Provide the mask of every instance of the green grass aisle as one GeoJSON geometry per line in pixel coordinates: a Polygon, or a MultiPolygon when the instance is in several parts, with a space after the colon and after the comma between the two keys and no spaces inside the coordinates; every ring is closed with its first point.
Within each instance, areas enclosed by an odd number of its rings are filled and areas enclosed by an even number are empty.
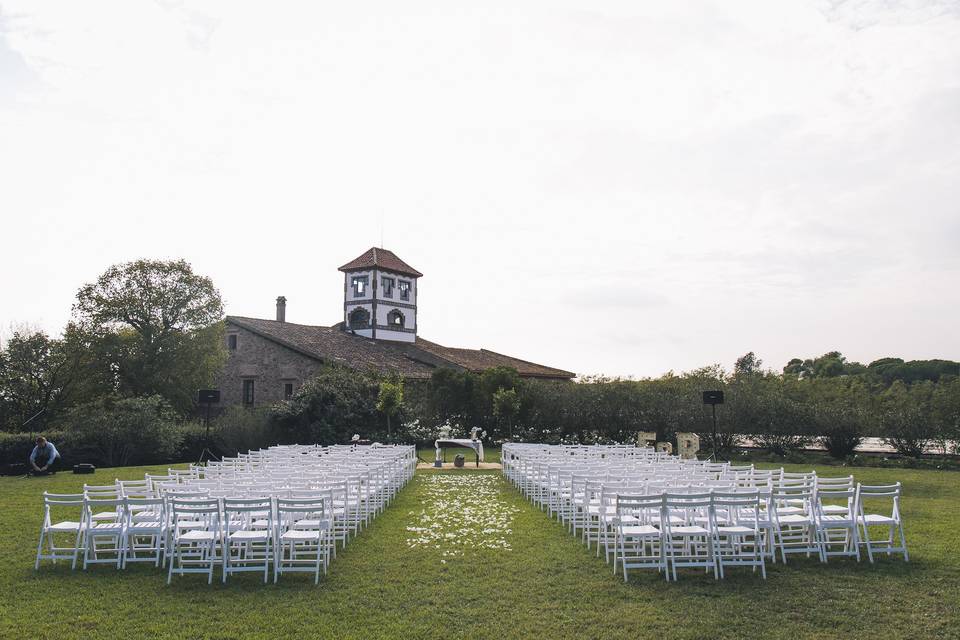
{"type": "MultiPolygon", "coordinates": [[[[341,553],[317,588],[307,576],[292,576],[264,587],[253,574],[208,587],[201,576],[188,576],[167,587],[160,571],[140,564],[121,573],[102,565],[87,572],[47,567],[35,574],[32,567],[43,490],[77,490],[85,477],[63,474],[47,479],[0,478],[0,638],[279,638],[290,637],[409,638],[702,638],[706,637],[821,638],[960,638],[960,508],[960,475],[942,472],[864,469],[853,471],[863,482],[903,481],[906,487],[905,513],[912,563],[884,560],[877,566],[837,560],[826,566],[805,559],[771,567],[767,582],[740,570],[719,584],[697,573],[685,572],[678,584],[668,584],[654,572],[639,572],[627,586],[566,531],[519,496],[495,471],[421,471],[390,508],[341,553]]],[[[95,481],[141,477],[145,468],[98,471],[95,481]]]]}

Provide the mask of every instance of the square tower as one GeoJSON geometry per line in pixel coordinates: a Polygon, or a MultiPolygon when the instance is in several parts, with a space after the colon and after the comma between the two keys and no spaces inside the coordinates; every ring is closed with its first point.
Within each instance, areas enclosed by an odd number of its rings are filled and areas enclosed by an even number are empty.
{"type": "Polygon", "coordinates": [[[422,274],[404,262],[391,251],[380,248],[373,248],[338,269],[345,274],[344,297],[344,329],[372,339],[414,342],[416,338],[417,324],[416,314],[418,289],[418,279],[422,274]]]}

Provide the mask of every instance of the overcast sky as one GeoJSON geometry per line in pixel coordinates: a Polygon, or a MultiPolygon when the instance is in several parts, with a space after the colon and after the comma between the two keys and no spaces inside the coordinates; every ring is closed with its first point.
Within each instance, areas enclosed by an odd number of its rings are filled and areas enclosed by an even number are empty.
{"type": "Polygon", "coordinates": [[[771,367],[836,349],[863,363],[883,356],[960,358],[960,3],[954,0],[644,2],[640,1],[314,2],[0,0],[0,327],[26,323],[56,333],[67,320],[76,290],[115,263],[140,258],[184,258],[218,285],[230,314],[272,318],[276,295],[286,295],[290,322],[330,325],[342,319],[342,275],[335,269],[380,242],[420,271],[419,335],[450,346],[483,347],[578,372],[646,376],[722,363],[753,349],[771,367]]]}

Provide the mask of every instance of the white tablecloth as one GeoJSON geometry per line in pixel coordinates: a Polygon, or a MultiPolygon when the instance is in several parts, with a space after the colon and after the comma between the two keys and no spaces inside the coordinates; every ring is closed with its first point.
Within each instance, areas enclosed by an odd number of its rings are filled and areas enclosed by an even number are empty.
{"type": "Polygon", "coordinates": [[[484,462],[484,454],[482,442],[480,440],[462,439],[439,439],[435,441],[435,447],[438,451],[441,447],[441,445],[462,447],[474,450],[477,454],[480,462],[484,462]]]}

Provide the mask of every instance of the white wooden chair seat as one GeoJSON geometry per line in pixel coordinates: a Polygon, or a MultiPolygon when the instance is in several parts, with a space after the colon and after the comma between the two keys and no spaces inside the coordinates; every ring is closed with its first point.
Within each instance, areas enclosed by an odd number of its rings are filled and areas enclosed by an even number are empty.
{"type": "Polygon", "coordinates": [[[143,510],[132,513],[132,519],[136,521],[155,520],[159,518],[161,514],[157,511],[149,510],[143,510]]]}
{"type": "Polygon", "coordinates": [[[855,518],[851,514],[841,515],[838,514],[834,515],[828,515],[821,516],[820,521],[824,523],[837,524],[852,524],[855,522],[855,518]]]}
{"type": "Polygon", "coordinates": [[[696,525],[681,525],[679,526],[671,526],[671,533],[675,535],[686,536],[705,536],[710,534],[709,529],[696,525]]]}
{"type": "Polygon", "coordinates": [[[623,526],[618,528],[619,534],[626,537],[647,536],[659,536],[661,532],[658,528],[652,525],[634,525],[630,526],[623,526]]]}
{"type": "Polygon", "coordinates": [[[209,542],[215,540],[217,536],[216,532],[198,529],[194,529],[180,535],[178,540],[193,542],[209,542]]]}
{"type": "Polygon", "coordinates": [[[268,539],[272,534],[266,530],[239,530],[230,533],[229,538],[232,541],[263,541],[268,539]]]}
{"type": "Polygon", "coordinates": [[[331,524],[330,520],[308,519],[304,519],[302,520],[297,520],[295,524],[296,529],[321,529],[330,528],[331,524]]]}
{"type": "Polygon", "coordinates": [[[797,526],[798,525],[813,525],[813,520],[809,515],[799,514],[795,514],[779,515],[778,513],[781,525],[797,526]]]}
{"type": "Polygon", "coordinates": [[[91,520],[96,521],[111,521],[116,520],[120,518],[120,514],[115,511],[106,511],[97,513],[91,515],[91,520]]]}
{"type": "Polygon", "coordinates": [[[891,517],[879,514],[867,514],[858,518],[859,522],[869,525],[886,526],[898,524],[897,520],[891,517]]]}
{"type": "Polygon", "coordinates": [[[841,505],[823,505],[822,508],[823,513],[828,514],[845,514],[850,510],[846,507],[841,505]]]}
{"type": "Polygon", "coordinates": [[[745,535],[755,533],[753,528],[741,525],[727,525],[725,526],[717,526],[717,532],[721,535],[745,535]]]}
{"type": "Polygon", "coordinates": [[[297,542],[319,541],[321,532],[313,530],[287,530],[280,537],[282,541],[297,542]]]}

